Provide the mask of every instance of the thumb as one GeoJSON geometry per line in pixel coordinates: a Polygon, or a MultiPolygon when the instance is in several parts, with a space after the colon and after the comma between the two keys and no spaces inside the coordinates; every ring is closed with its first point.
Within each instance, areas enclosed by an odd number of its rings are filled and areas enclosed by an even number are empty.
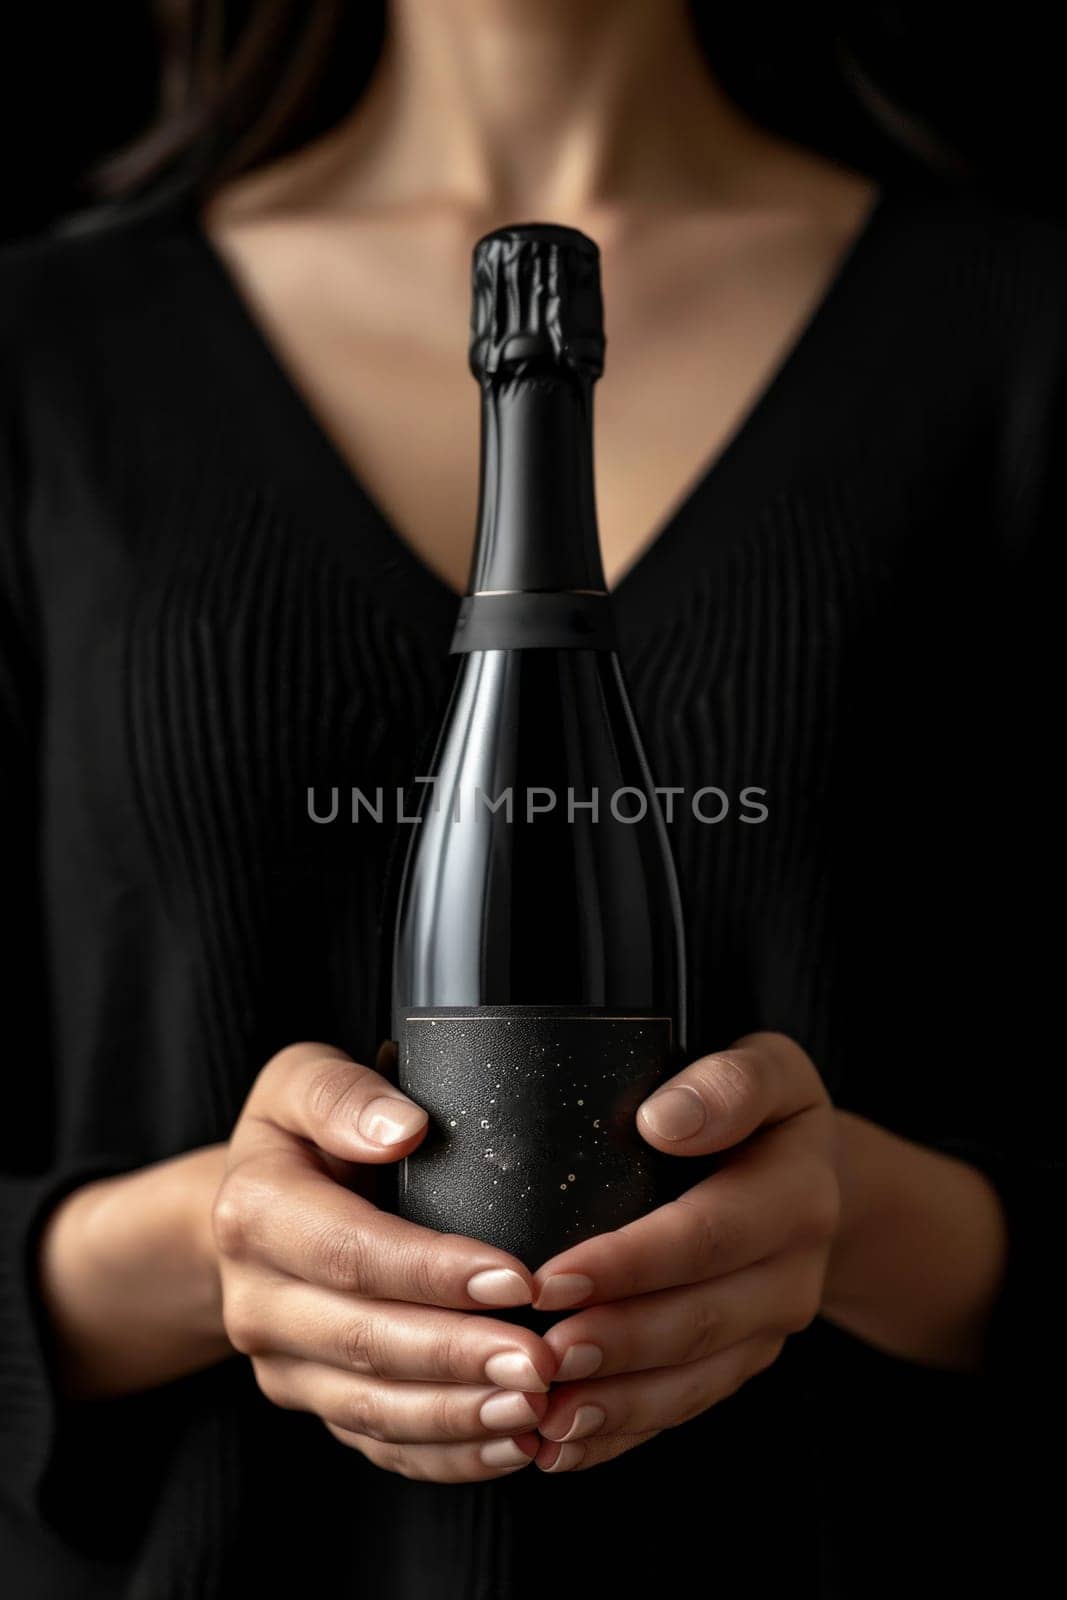
{"type": "Polygon", "coordinates": [[[647,1142],[665,1153],[687,1156],[715,1153],[734,1146],[766,1125],[787,1119],[824,1101],[826,1096],[815,1067],[801,1047],[784,1035],[768,1032],[747,1035],[727,1050],[700,1058],[670,1079],[641,1104],[637,1114],[637,1128],[647,1142]]]}
{"type": "Polygon", "coordinates": [[[231,1142],[231,1151],[244,1156],[251,1147],[277,1144],[279,1137],[309,1142],[322,1152],[341,1161],[378,1164],[394,1162],[409,1154],[428,1132],[428,1114],[384,1076],[332,1047],[304,1042],[279,1052],[260,1073],[231,1142]]]}

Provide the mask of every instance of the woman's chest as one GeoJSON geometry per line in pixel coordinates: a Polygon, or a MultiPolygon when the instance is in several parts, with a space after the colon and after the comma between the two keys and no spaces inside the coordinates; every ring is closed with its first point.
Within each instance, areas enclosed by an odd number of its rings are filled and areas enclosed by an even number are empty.
{"type": "MultiPolygon", "coordinates": [[[[460,591],[469,571],[478,492],[478,403],[468,369],[470,248],[474,241],[434,222],[312,218],[214,221],[210,245],[213,286],[223,290],[227,311],[263,359],[264,379],[286,405],[295,398],[426,564],[460,591]]],[[[709,464],[719,458],[812,332],[823,332],[833,291],[848,274],[852,249],[868,232],[871,194],[867,183],[846,184],[826,214],[661,212],[655,227],[588,224],[600,243],[608,337],[607,365],[595,393],[596,476],[604,566],[609,584],[628,570],[709,464]]]]}
{"type": "MultiPolygon", "coordinates": [[[[426,772],[453,671],[447,651],[456,600],[373,516],[339,518],[337,504],[310,491],[302,507],[256,482],[208,473],[145,479],[127,496],[81,477],[56,487],[51,519],[37,534],[45,582],[48,683],[45,772],[56,839],[78,838],[121,881],[155,881],[179,904],[205,880],[260,883],[312,898],[330,871],[376,874],[405,827],[413,787],[426,772]]],[[[748,500],[739,482],[698,494],[616,593],[623,659],[653,771],[684,872],[711,886],[744,857],[770,876],[814,870],[848,784],[862,777],[867,807],[884,799],[870,775],[924,747],[967,660],[958,621],[946,620],[950,599],[963,616],[952,482],[888,474],[862,483],[843,470],[748,500]]]]}

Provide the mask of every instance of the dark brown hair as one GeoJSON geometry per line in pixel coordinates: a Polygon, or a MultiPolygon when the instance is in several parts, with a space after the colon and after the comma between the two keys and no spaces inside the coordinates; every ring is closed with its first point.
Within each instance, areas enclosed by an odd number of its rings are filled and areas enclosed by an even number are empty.
{"type": "Polygon", "coordinates": [[[104,194],[129,196],[171,179],[203,191],[292,149],[325,131],[354,105],[375,68],[384,36],[385,0],[155,0],[161,62],[158,116],[145,133],[99,168],[94,187],[104,194]]]}
{"type": "MultiPolygon", "coordinates": [[[[202,193],[323,133],[353,107],[375,69],[385,34],[385,0],[156,0],[162,61],[159,116],[145,134],[105,164],[98,175],[97,192],[127,197],[172,181],[202,193]]],[[[718,78],[741,106],[767,126],[881,177],[954,163],[940,139],[863,64],[864,44],[846,36],[835,6],[773,9],[773,18],[723,17],[723,9],[704,0],[690,0],[695,31],[718,78]]],[[[874,7],[863,13],[868,30],[875,13],[886,8],[874,7]]],[[[839,9],[855,24],[854,8],[839,9]]]]}

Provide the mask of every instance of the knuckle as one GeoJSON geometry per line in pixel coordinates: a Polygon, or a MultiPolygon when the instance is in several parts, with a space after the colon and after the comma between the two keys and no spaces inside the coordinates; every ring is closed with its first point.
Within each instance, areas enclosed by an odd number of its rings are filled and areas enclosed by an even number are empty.
{"type": "Polygon", "coordinates": [[[442,1324],[434,1336],[433,1345],[434,1370],[442,1377],[455,1382],[463,1381],[469,1376],[471,1364],[467,1354],[463,1325],[450,1320],[442,1324]]]}
{"type": "Polygon", "coordinates": [[[451,1298],[448,1248],[455,1236],[442,1236],[441,1240],[430,1246],[420,1241],[406,1248],[403,1263],[404,1278],[415,1298],[429,1304],[445,1303],[451,1298]]]}
{"type": "Polygon", "coordinates": [[[397,1447],[394,1458],[395,1464],[392,1470],[397,1474],[412,1481],[449,1481],[446,1475],[430,1470],[425,1453],[415,1449],[397,1447]]]}
{"type": "Polygon", "coordinates": [[[410,1453],[398,1444],[387,1441],[379,1441],[368,1438],[356,1438],[349,1441],[352,1446],[358,1449],[374,1465],[385,1471],[404,1476],[411,1476],[409,1459],[410,1453]]]}
{"type": "Polygon", "coordinates": [[[367,1241],[362,1231],[356,1228],[343,1229],[332,1225],[319,1237],[317,1252],[324,1278],[329,1286],[341,1289],[357,1289],[368,1281],[368,1252],[367,1241]]]}
{"type": "Polygon", "coordinates": [[[228,1184],[224,1184],[215,1199],[212,1214],[212,1226],[216,1247],[223,1257],[237,1257],[242,1247],[245,1236],[245,1220],[244,1211],[239,1199],[228,1184]]]}
{"type": "Polygon", "coordinates": [[[225,1177],[214,1199],[212,1211],[212,1227],[217,1248],[223,1256],[238,1257],[245,1253],[259,1231],[259,1227],[271,1204],[273,1192],[267,1177],[250,1161],[235,1166],[225,1177]]]}
{"type": "Polygon", "coordinates": [[[371,1317],[357,1315],[344,1323],[340,1331],[340,1352],[343,1364],[360,1374],[382,1377],[382,1352],[380,1338],[371,1317]]]}
{"type": "Polygon", "coordinates": [[[307,1109],[313,1123],[320,1125],[333,1121],[350,1103],[360,1078],[360,1072],[353,1062],[343,1058],[329,1057],[308,1064],[304,1069],[306,1076],[304,1092],[307,1109]]]}
{"type": "Polygon", "coordinates": [[[463,1481],[468,1475],[456,1470],[456,1466],[446,1458],[443,1462],[438,1453],[432,1449],[411,1447],[398,1451],[397,1464],[394,1470],[400,1475],[412,1481],[447,1483],[463,1481]]]}
{"type": "Polygon", "coordinates": [[[411,1252],[407,1264],[409,1277],[413,1291],[420,1300],[432,1303],[439,1299],[441,1286],[441,1274],[434,1260],[432,1253],[420,1247],[416,1247],[411,1252]]]}
{"type": "Polygon", "coordinates": [[[389,1444],[384,1447],[383,1467],[394,1474],[412,1480],[417,1480],[425,1476],[418,1469],[415,1457],[412,1452],[399,1445],[389,1444]]]}
{"type": "Polygon", "coordinates": [[[699,1359],[717,1348],[723,1329],[723,1317],[716,1303],[710,1296],[705,1294],[698,1298],[687,1327],[687,1334],[682,1355],[682,1364],[699,1359]]]}
{"type": "Polygon", "coordinates": [[[371,1389],[360,1387],[346,1402],[342,1425],[345,1429],[381,1443],[387,1442],[389,1433],[385,1412],[379,1396],[371,1389]]]}
{"type": "Polygon", "coordinates": [[[710,1275],[720,1261],[731,1254],[740,1241],[740,1224],[735,1214],[725,1207],[717,1207],[713,1212],[704,1194],[693,1197],[681,1196],[671,1204],[677,1207],[682,1221],[685,1244],[693,1259],[695,1267],[704,1275],[710,1275]]]}
{"type": "MultiPolygon", "coordinates": [[[[631,1223],[590,1243],[587,1269],[595,1282],[602,1260],[608,1268],[616,1294],[621,1298],[627,1298],[640,1291],[642,1279],[640,1242],[635,1243],[631,1223]]],[[[686,1219],[680,1210],[679,1218],[685,1225],[686,1219]]]]}
{"type": "Polygon", "coordinates": [[[707,1058],[691,1069],[695,1083],[712,1115],[730,1119],[750,1100],[752,1093],[752,1069],[739,1057],[728,1052],[707,1058]]]}
{"type": "Polygon", "coordinates": [[[468,1436],[472,1430],[469,1426],[465,1428],[454,1396],[445,1388],[437,1388],[429,1398],[429,1424],[435,1436],[445,1439],[455,1439],[468,1436]]]}

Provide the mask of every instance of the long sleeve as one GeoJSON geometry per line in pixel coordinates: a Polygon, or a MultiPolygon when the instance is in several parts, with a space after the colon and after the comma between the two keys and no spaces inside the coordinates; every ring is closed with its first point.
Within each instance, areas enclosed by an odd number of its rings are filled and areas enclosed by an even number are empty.
{"type": "MultiPolygon", "coordinates": [[[[129,1600],[176,1600],[234,1592],[221,1570],[228,1557],[217,1529],[237,1513],[241,1492],[239,1408],[263,1406],[250,1376],[236,1360],[143,1393],[81,1404],[67,1399],[58,1383],[48,1322],[39,1294],[38,1261],[42,1229],[61,1198],[92,1179],[128,1170],[222,1136],[234,1116],[195,1088],[199,1036],[181,1028],[196,1010],[151,1025],[188,979],[187,946],[175,940],[158,896],[146,894],[159,936],[124,932],[131,878],[116,872],[96,826],[107,805],[87,816],[81,779],[104,745],[94,718],[115,705],[92,678],[91,652],[61,612],[68,577],[83,596],[99,570],[99,549],[87,547],[94,511],[81,500],[68,521],[55,505],[66,474],[80,471],[77,419],[91,362],[76,372],[72,350],[94,320],[67,318],[68,302],[49,279],[50,245],[5,253],[0,279],[0,912],[4,942],[0,1018],[0,1589],[10,1594],[121,1594],[129,1600]],[[172,1095],[161,1090],[165,1057],[173,1060],[172,1095]],[[82,875],[88,866],[100,897],[86,896],[82,875]],[[73,709],[61,681],[85,691],[73,709]]],[[[98,794],[108,762],[101,760],[88,787],[98,794]]]]}
{"type": "Polygon", "coordinates": [[[5,952],[2,1018],[5,1102],[0,1130],[0,1485],[9,1497],[35,1515],[41,1510],[39,1496],[55,1455],[60,1409],[51,1370],[48,1336],[36,1292],[36,1258],[41,1226],[66,1192],[114,1168],[110,1162],[87,1153],[74,1162],[57,1161],[46,968],[43,944],[38,840],[41,800],[38,781],[42,686],[34,633],[34,612],[21,539],[19,444],[15,407],[6,400],[0,473],[0,887],[5,952]]]}
{"type": "MultiPolygon", "coordinates": [[[[107,1406],[107,1415],[63,1401],[54,1377],[50,1340],[37,1285],[38,1244],[47,1218],[66,1194],[92,1179],[119,1170],[113,1152],[98,1152],[87,1143],[65,1158],[59,1133],[61,1089],[55,1079],[40,854],[43,681],[34,598],[24,537],[19,409],[6,394],[0,413],[0,899],[5,951],[2,1020],[4,1114],[0,1118],[0,1494],[24,1515],[77,1544],[83,1543],[99,1496],[85,1470],[104,1435],[114,1446],[136,1443],[130,1469],[149,1483],[168,1443],[153,1422],[166,1410],[153,1396],[107,1406]]],[[[118,1544],[132,1536],[130,1519],[117,1515],[101,1519],[103,1537],[118,1544]]]]}
{"type": "Polygon", "coordinates": [[[1062,975],[1055,930],[1064,892],[1060,810],[1049,787],[1049,764],[1062,714],[1063,652],[1062,587],[1058,577],[1067,529],[1067,353],[1048,376],[1044,428],[1034,426],[1020,442],[1018,499],[1025,528],[1011,554],[1011,579],[1004,597],[1003,666],[992,707],[1005,744],[997,763],[1011,777],[1014,818],[1002,872],[1004,986],[995,1006],[1001,1029],[995,1045],[1004,1071],[992,1074],[991,1119],[1002,1134],[985,1169],[998,1188],[1008,1217],[1010,1249],[1007,1277],[989,1335],[989,1370],[1016,1393],[1029,1384],[1047,1406],[1057,1385],[1062,1390],[1062,1340],[1051,1306],[1051,1287],[1061,1249],[1064,1196],[1063,1132],[1067,1110],[1060,1059],[1063,1053],[1062,975]]]}
{"type": "MultiPolygon", "coordinates": [[[[63,1196],[93,1179],[133,1168],[167,1153],[159,1132],[122,1117],[121,1064],[114,1055],[110,1114],[78,1119],[76,1089],[62,1065],[60,1003],[57,999],[54,946],[66,905],[56,906],[48,894],[43,834],[58,805],[54,787],[45,783],[50,678],[33,500],[55,477],[41,462],[27,398],[29,368],[6,328],[0,365],[0,914],[5,943],[0,1005],[3,1099],[0,1105],[0,1587],[6,1595],[120,1593],[132,1600],[176,1600],[235,1592],[222,1570],[227,1556],[217,1526],[237,1513],[241,1490],[238,1408],[261,1405],[250,1376],[233,1361],[146,1392],[90,1403],[70,1402],[57,1385],[49,1331],[38,1291],[38,1255],[42,1228],[63,1196]]],[[[0,294],[0,308],[19,314],[18,298],[0,294]]],[[[127,1062],[151,1053],[127,1045],[127,1062]]],[[[15,288],[25,289],[25,264],[19,263],[15,288]]],[[[125,1004],[121,977],[115,977],[119,1009],[125,1004]]]]}
{"type": "Polygon", "coordinates": [[[62,1196],[97,1174],[94,1168],[51,1169],[40,1175],[20,1178],[5,1175],[0,1182],[0,1481],[9,1497],[35,1513],[41,1508],[38,1495],[54,1453],[58,1419],[55,1389],[50,1369],[47,1333],[34,1292],[34,1267],[41,1226],[62,1196]]]}
{"type": "MultiPolygon", "coordinates": [[[[1063,1131],[1067,1109],[1060,1059],[1063,1053],[1062,979],[1055,936],[1064,890],[1060,808],[1053,800],[1048,765],[1062,713],[1062,589],[1058,578],[1067,526],[1067,360],[1044,322],[1029,348],[1020,340],[1020,371],[1007,414],[1004,484],[1003,546],[987,622],[987,656],[976,686],[978,707],[969,792],[960,799],[971,807],[981,795],[995,820],[985,851],[979,834],[971,869],[986,904],[975,906],[975,930],[968,947],[975,961],[967,1027],[947,1076],[961,1105],[978,1113],[960,1118],[960,1132],[937,1140],[939,1147],[979,1167],[996,1187],[1007,1217],[1009,1244],[1007,1271],[987,1340],[987,1373],[1013,1406],[1026,1392],[1045,1410],[1062,1387],[1062,1337],[1050,1301],[1060,1253],[1064,1202],[1063,1131]]],[[[953,1109],[942,1095],[946,1126],[952,1123],[953,1109]]]]}

